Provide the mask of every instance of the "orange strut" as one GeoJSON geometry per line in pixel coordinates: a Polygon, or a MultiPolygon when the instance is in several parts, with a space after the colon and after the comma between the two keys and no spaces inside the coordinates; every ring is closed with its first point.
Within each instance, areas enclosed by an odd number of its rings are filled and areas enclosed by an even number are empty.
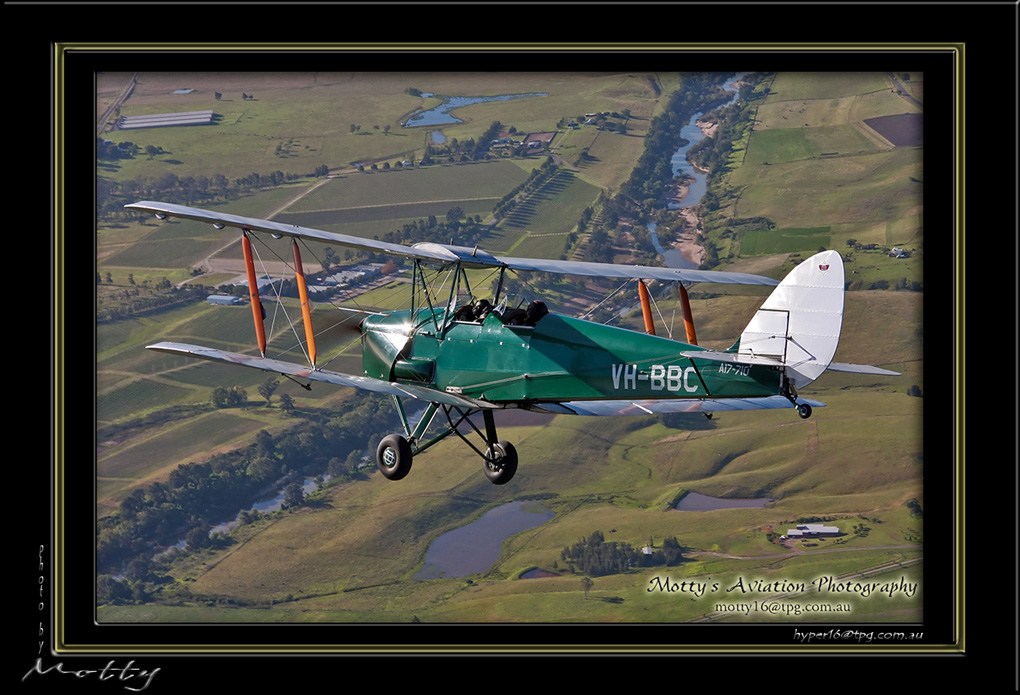
{"type": "Polygon", "coordinates": [[[247,235],[242,233],[242,246],[248,281],[250,298],[259,350],[261,355],[265,357],[266,341],[263,320],[263,314],[256,279],[250,242],[247,235]]]}
{"type": "Polygon", "coordinates": [[[296,240],[292,240],[292,247],[295,265],[295,274],[299,291],[300,302],[310,362],[314,368],[316,357],[316,350],[314,340],[314,335],[310,312],[310,307],[302,262],[298,246],[296,240]]]}
{"type": "Polygon", "coordinates": [[[645,327],[646,333],[650,335],[655,335],[654,326],[650,307],[648,290],[643,280],[638,279],[638,285],[639,295],[645,327]]]}
{"type": "Polygon", "coordinates": [[[679,294],[687,339],[687,342],[692,345],[698,345],[693,321],[693,317],[689,301],[688,293],[682,284],[678,282],[679,294]]]}

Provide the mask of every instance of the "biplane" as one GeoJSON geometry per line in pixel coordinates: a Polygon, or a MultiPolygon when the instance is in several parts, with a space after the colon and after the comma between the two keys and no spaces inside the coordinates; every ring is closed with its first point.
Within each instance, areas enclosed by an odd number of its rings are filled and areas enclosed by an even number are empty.
{"type": "Polygon", "coordinates": [[[832,363],[842,326],[844,275],[840,253],[825,250],[799,263],[782,281],[741,273],[495,256],[478,248],[423,242],[409,246],[160,202],[143,201],[125,206],[164,219],[172,217],[239,229],[258,349],[257,355],[173,342],[150,344],[148,349],[278,373],[290,379],[354,387],[391,396],[404,431],[384,437],[376,451],[378,469],[391,481],[407,476],[414,458],[448,436],[457,435],[480,456],[487,479],[500,486],[514,478],[519,458],[513,443],[499,439],[493,412],[502,409],[590,416],[642,415],[660,413],[713,413],[717,411],[792,408],[804,419],[823,403],[801,397],[798,392],[828,370],[897,376],[895,372],[872,366],[832,363]],[[410,307],[387,312],[337,306],[356,320],[362,349],[362,374],[339,373],[318,364],[307,288],[299,244],[312,241],[405,258],[411,265],[410,307]],[[503,287],[507,274],[528,271],[637,280],[646,333],[551,312],[540,299],[512,305],[503,287]],[[265,234],[290,239],[304,329],[304,364],[266,356],[265,312],[257,285],[251,239],[265,234]],[[698,345],[685,286],[696,283],[729,283],[775,287],[730,348],[716,351],[698,345]],[[676,283],[687,342],[655,334],[645,283],[648,279],[676,283]],[[492,299],[477,298],[468,281],[468,270],[488,269],[494,274],[492,299]],[[403,400],[416,399],[425,409],[410,419],[403,400]],[[482,440],[479,447],[468,438],[472,430],[482,440]],[[481,427],[471,420],[481,413],[481,427]]]}

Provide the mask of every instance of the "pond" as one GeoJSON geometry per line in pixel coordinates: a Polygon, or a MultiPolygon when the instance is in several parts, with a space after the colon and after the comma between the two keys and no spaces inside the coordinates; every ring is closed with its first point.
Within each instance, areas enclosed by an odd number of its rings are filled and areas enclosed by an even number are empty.
{"type": "Polygon", "coordinates": [[[771,498],[716,498],[693,492],[688,492],[674,508],[678,511],[707,511],[730,508],[762,508],[775,501],[771,498]]]}
{"type": "Polygon", "coordinates": [[[463,121],[451,115],[452,110],[476,104],[536,97],[549,95],[545,93],[532,93],[479,97],[459,97],[438,95],[431,93],[422,93],[421,97],[434,97],[442,99],[442,103],[432,108],[417,113],[408,118],[402,125],[406,127],[435,126],[462,123],[463,121]]]}
{"type": "Polygon", "coordinates": [[[430,546],[427,552],[424,565],[414,578],[419,580],[462,577],[485,571],[499,559],[502,549],[502,542],[507,538],[522,531],[539,526],[553,517],[554,513],[543,505],[533,501],[515,501],[494,508],[472,523],[441,535],[430,546]]]}

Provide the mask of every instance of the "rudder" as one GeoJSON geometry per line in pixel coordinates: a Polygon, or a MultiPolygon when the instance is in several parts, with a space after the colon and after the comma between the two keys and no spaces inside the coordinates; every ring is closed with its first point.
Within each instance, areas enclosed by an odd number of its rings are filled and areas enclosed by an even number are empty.
{"type": "Polygon", "coordinates": [[[839,341],[843,316],[844,275],[843,264],[839,251],[829,250],[818,253],[797,265],[780,283],[762,305],[742,333],[738,344],[737,353],[743,356],[776,359],[786,365],[788,377],[796,388],[802,388],[819,377],[831,363],[839,341]]]}

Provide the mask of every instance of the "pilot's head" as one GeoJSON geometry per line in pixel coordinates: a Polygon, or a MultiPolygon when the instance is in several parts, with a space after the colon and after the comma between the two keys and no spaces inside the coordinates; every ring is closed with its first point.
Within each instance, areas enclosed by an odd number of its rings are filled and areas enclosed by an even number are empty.
{"type": "Polygon", "coordinates": [[[489,301],[485,299],[479,299],[474,306],[474,316],[476,320],[482,320],[491,310],[491,305],[489,301]]]}

